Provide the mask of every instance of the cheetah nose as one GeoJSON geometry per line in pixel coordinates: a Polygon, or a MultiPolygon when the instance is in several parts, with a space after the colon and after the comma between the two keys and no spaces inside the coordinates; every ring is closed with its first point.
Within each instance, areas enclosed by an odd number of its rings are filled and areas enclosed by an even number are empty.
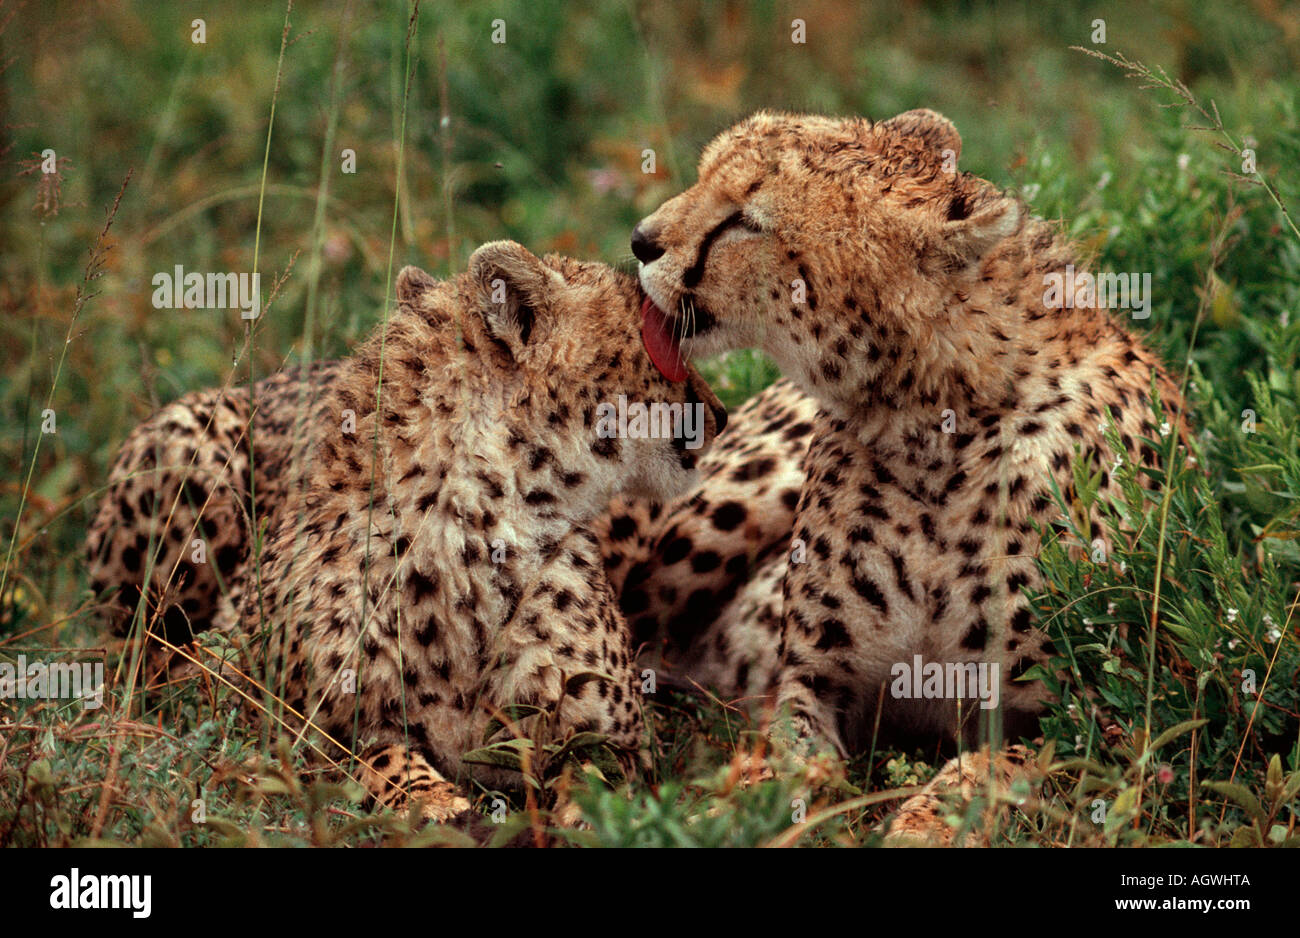
{"type": "Polygon", "coordinates": [[[631,238],[631,250],[639,262],[647,264],[652,262],[664,254],[664,248],[657,243],[646,231],[643,224],[638,224],[634,229],[631,238]]]}

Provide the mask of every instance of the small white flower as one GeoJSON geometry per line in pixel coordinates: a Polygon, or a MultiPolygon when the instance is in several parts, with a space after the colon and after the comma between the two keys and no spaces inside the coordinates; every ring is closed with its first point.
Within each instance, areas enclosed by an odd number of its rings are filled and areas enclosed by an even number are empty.
{"type": "Polygon", "coordinates": [[[1239,643],[1239,641],[1235,638],[1228,640],[1228,646],[1229,651],[1234,651],[1239,643]]]}
{"type": "Polygon", "coordinates": [[[1269,613],[1265,613],[1262,618],[1263,623],[1270,628],[1274,628],[1276,624],[1269,613]]]}
{"type": "Polygon", "coordinates": [[[1289,326],[1289,311],[1283,308],[1279,318],[1280,324],[1284,327],[1289,326]]]}
{"type": "Polygon", "coordinates": [[[1098,431],[1103,433],[1106,431],[1107,427],[1105,420],[1099,420],[1097,427],[1098,431]]]}
{"type": "Polygon", "coordinates": [[[1022,191],[1026,201],[1033,201],[1040,191],[1041,185],[1034,183],[1036,184],[1028,184],[1023,187],[1022,191]]]}
{"type": "Polygon", "coordinates": [[[1114,615],[1116,608],[1114,602],[1108,602],[1107,609],[1107,615],[1114,615]]]}
{"type": "Polygon", "coordinates": [[[1117,455],[1113,464],[1111,468],[1111,473],[1118,471],[1123,464],[1123,455],[1117,455]]]}
{"type": "Polygon", "coordinates": [[[1100,177],[1096,185],[1097,190],[1103,189],[1108,185],[1112,178],[1112,174],[1108,171],[1104,171],[1100,177]]]}
{"type": "Polygon", "coordinates": [[[1126,573],[1127,569],[1126,562],[1121,560],[1119,564],[1119,571],[1122,575],[1126,573]]]}
{"type": "Polygon", "coordinates": [[[1182,153],[1177,156],[1177,166],[1180,171],[1186,171],[1190,163],[1190,154],[1182,153]]]}
{"type": "Polygon", "coordinates": [[[1172,429],[1170,423],[1166,421],[1161,424],[1159,430],[1161,437],[1168,437],[1172,429]]]}
{"type": "Polygon", "coordinates": [[[1280,630],[1275,627],[1270,629],[1265,633],[1265,637],[1270,644],[1275,643],[1280,639],[1282,634],[1280,630]]]}
{"type": "Polygon", "coordinates": [[[1239,611],[1235,608],[1229,607],[1226,612],[1226,616],[1228,623],[1233,623],[1236,619],[1239,611]]]}

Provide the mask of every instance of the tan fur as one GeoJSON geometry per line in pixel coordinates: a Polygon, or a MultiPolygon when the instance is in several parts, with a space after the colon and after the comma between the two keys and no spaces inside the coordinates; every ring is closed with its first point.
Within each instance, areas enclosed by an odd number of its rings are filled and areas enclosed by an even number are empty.
{"type": "MultiPolygon", "coordinates": [[[[1052,480],[1070,497],[1072,458],[1079,452],[1102,477],[1101,497],[1115,497],[1114,460],[1154,466],[1150,399],[1154,383],[1173,433],[1182,433],[1178,391],[1140,340],[1108,310],[1050,308],[1044,303],[1046,273],[1090,269],[1054,225],[1029,216],[1023,205],[977,177],[948,171],[961,149],[953,124],[930,111],[914,111],[885,122],[761,113],[720,134],[702,154],[698,182],[642,221],[634,238],[643,285],[697,356],[746,345],[762,348],[821,409],[811,435],[799,508],[774,557],[789,558],[793,544],[807,546],[807,563],[782,563],[781,575],[761,566],[738,600],[747,605],[695,623],[701,633],[727,622],[743,632],[776,603],[754,597],[780,581],[782,625],[771,688],[801,740],[845,753],[867,744],[876,725],[901,738],[981,738],[980,710],[952,699],[893,699],[890,670],[920,654],[926,662],[993,662],[1001,666],[1001,717],[1006,734],[1033,733],[1045,689],[1015,679],[1047,653],[1022,589],[1038,589],[1036,525],[1062,520],[1049,492],[1052,480]],[[1102,436],[1108,414],[1118,429],[1123,451],[1112,453],[1102,436]]],[[[739,669],[704,660],[704,674],[715,679],[739,669]]],[[[676,589],[692,590],[688,558],[676,589]]],[[[665,529],[680,522],[680,508],[656,522],[665,529]]],[[[737,655],[753,654],[753,640],[735,641],[737,655]]],[[[693,550],[711,550],[706,537],[693,550]]]]}
{"type": "MultiPolygon", "coordinates": [[[[280,486],[281,502],[262,508],[271,521],[263,551],[232,584],[213,625],[246,642],[247,660],[287,704],[364,761],[362,779],[379,803],[399,807],[411,795],[433,819],[452,816],[469,804],[447,778],[477,777],[492,785],[518,784],[518,776],[462,764],[461,755],[483,744],[488,721],[518,703],[550,711],[548,732],[599,731],[616,747],[635,751],[642,739],[639,692],[626,632],[589,525],[618,491],[664,501],[686,488],[722,417],[721,406],[696,373],[673,385],[655,369],[641,344],[636,283],[607,267],[552,256],[540,261],[515,243],[497,242],[476,250],[467,273],[442,284],[414,268],[403,269],[397,284],[398,310],[354,355],[333,367],[306,431],[308,452],[301,485],[280,486]],[[616,403],[620,394],[632,401],[702,406],[702,449],[685,449],[682,440],[599,436],[599,405],[616,403]]],[[[132,437],[132,447],[156,445],[169,424],[155,420],[132,437]]],[[[125,500],[120,481],[100,513],[105,529],[125,500]]],[[[121,585],[139,581],[110,554],[103,568],[121,585]]],[[[493,738],[536,730],[531,718],[493,738]]],[[[208,440],[192,440],[207,456],[208,440]]],[[[254,435],[255,452],[268,444],[254,435]]]]}

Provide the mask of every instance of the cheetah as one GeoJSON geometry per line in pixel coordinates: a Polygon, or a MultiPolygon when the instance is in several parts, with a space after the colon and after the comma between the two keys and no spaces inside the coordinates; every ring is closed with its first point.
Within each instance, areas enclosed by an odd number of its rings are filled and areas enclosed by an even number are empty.
{"type": "MultiPolygon", "coordinates": [[[[682,594],[706,615],[677,626],[685,647],[713,641],[720,654],[687,656],[727,693],[770,693],[792,738],[842,757],[865,746],[876,731],[905,740],[1033,737],[1046,692],[1027,672],[1051,654],[1025,594],[1042,586],[1034,561],[1042,529],[1062,524],[1052,485],[1070,497],[1076,454],[1100,477],[1102,500],[1117,496],[1116,463],[1156,467],[1155,429],[1186,434],[1180,393],[1152,352],[1105,308],[1051,302],[1051,277],[1090,268],[1055,225],[1029,215],[1023,203],[980,178],[955,171],[962,141],[953,123],[931,110],[914,110],[882,122],[760,112],[719,135],[703,152],[696,184],[639,222],[630,240],[649,302],[644,311],[651,355],[667,371],[679,360],[739,347],[761,347],[796,388],[817,403],[802,466],[802,483],[791,524],[756,553],[773,557],[720,597],[694,588],[694,556],[714,550],[711,532],[652,558],[639,579],[656,583],[651,594],[625,582],[623,602],[654,618],[674,622],[682,594]],[[997,666],[996,707],[988,709],[945,696],[900,696],[895,676],[919,657],[924,663],[997,666]],[[1112,453],[1104,435],[1113,426],[1122,449],[1112,453]]],[[[714,509],[707,487],[682,500],[655,522],[665,533],[714,509]]]]}
{"type": "MultiPolygon", "coordinates": [[[[165,451],[151,464],[165,502],[241,508],[246,494],[229,473],[245,469],[251,451],[256,491],[260,464],[283,475],[258,556],[216,565],[228,577],[207,625],[232,637],[292,714],[361,760],[361,781],[376,804],[399,809],[413,803],[429,819],[445,820],[470,807],[455,780],[470,778],[495,787],[518,786],[518,775],[461,761],[472,750],[547,719],[560,735],[592,730],[635,763],[643,727],[627,629],[607,580],[591,523],[618,492],[665,502],[691,485],[697,463],[727,419],[721,404],[693,368],[669,382],[652,363],[638,333],[641,295],[635,279],[606,267],[552,255],[539,259],[514,242],[493,242],[474,252],[467,273],[441,283],[411,266],[396,279],[397,311],[349,358],[305,374],[286,375],[252,414],[253,449],[235,424],[248,411],[218,395],[191,398],[163,411],[128,441],[129,452],[165,451]],[[640,403],[677,417],[654,432],[622,432],[611,411],[640,403]],[[218,471],[200,484],[163,458],[218,471]],[[520,710],[542,713],[493,732],[492,720],[520,710]],[[286,471],[295,452],[305,454],[299,472],[286,471]],[[200,435],[214,424],[221,437],[200,435]]],[[[127,563],[118,544],[134,549],[138,540],[115,536],[116,520],[149,475],[115,475],[96,533],[100,579],[149,591],[141,568],[127,563]]],[[[165,569],[171,540],[137,516],[132,523],[159,547],[165,569]]],[[[180,522],[207,533],[197,508],[180,522]]],[[[124,453],[118,468],[149,463],[124,453]]],[[[183,623],[190,630],[206,606],[183,623]]]]}
{"type": "Polygon", "coordinates": [[[284,501],[289,486],[299,484],[309,438],[306,428],[326,422],[331,415],[323,409],[321,390],[337,372],[337,362],[319,362],[310,366],[285,369],[257,383],[251,398],[247,385],[191,392],[166,405],[134,429],[120,447],[110,471],[108,485],[88,529],[86,551],[91,590],[103,599],[100,611],[114,634],[127,635],[139,610],[144,625],[173,645],[186,643],[209,626],[229,585],[242,582],[249,556],[249,527],[265,522],[284,501]]]}
{"type": "Polygon", "coordinates": [[[665,667],[669,683],[719,688],[735,694],[765,689],[751,686],[749,675],[770,675],[775,667],[775,643],[770,639],[780,615],[779,591],[762,587],[781,575],[803,481],[803,462],[818,409],[815,401],[783,377],[741,405],[728,419],[727,428],[699,464],[699,480],[690,492],[663,506],[619,495],[597,525],[608,575],[645,663],[665,667]],[[758,640],[742,647],[738,641],[758,640]]]}

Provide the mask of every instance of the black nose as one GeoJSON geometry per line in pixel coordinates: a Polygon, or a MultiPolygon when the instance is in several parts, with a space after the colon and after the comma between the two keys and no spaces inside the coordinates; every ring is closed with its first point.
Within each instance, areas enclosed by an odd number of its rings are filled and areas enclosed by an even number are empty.
{"type": "Polygon", "coordinates": [[[660,257],[664,254],[664,249],[651,237],[647,234],[642,224],[638,224],[634,229],[631,238],[631,246],[633,254],[640,262],[648,264],[660,257]]]}

